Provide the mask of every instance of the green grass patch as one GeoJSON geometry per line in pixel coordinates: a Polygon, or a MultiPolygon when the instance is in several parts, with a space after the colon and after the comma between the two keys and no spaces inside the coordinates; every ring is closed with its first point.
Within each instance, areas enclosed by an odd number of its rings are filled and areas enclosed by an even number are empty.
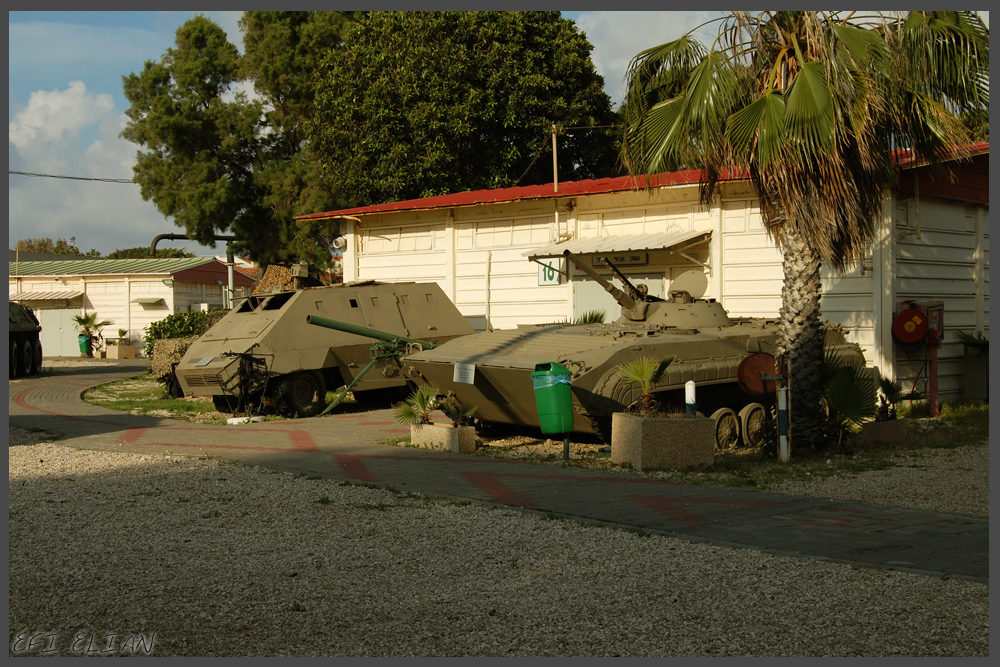
{"type": "Polygon", "coordinates": [[[212,402],[190,398],[176,399],[170,396],[163,385],[156,381],[152,375],[144,374],[91,388],[85,391],[83,398],[88,403],[109,409],[141,415],[173,418],[202,423],[213,423],[224,424],[227,416],[217,412],[212,402]]]}

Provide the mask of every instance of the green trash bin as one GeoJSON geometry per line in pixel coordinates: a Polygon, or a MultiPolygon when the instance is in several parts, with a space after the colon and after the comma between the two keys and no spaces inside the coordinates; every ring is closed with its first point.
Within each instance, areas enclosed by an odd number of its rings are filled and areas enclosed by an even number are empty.
{"type": "Polygon", "coordinates": [[[571,372],[560,364],[553,362],[536,363],[535,370],[531,374],[540,426],[543,434],[567,434],[572,431],[573,417],[571,383],[571,372]]]}
{"type": "Polygon", "coordinates": [[[78,343],[81,354],[89,357],[92,353],[92,341],[90,336],[82,334],[78,335],[78,343]]]}

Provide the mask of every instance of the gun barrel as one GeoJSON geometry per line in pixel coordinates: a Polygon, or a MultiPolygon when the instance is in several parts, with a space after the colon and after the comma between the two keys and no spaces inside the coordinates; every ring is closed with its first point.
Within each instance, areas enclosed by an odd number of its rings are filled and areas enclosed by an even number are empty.
{"type": "Polygon", "coordinates": [[[597,273],[580,258],[568,250],[564,250],[563,255],[573,262],[577,267],[583,271],[596,282],[602,286],[622,307],[628,310],[634,309],[636,305],[636,301],[631,297],[622,291],[616,288],[597,273]]]}
{"type": "Polygon", "coordinates": [[[380,331],[357,325],[307,314],[306,322],[313,325],[345,332],[389,342],[398,341],[418,344],[425,349],[432,349],[437,346],[435,343],[380,331]]]}

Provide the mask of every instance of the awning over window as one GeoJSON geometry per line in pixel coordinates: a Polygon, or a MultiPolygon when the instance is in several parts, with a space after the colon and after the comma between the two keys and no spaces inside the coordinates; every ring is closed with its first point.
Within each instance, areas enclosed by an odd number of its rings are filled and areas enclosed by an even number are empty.
{"type": "Polygon", "coordinates": [[[576,255],[608,255],[616,253],[668,250],[684,250],[710,238],[712,233],[710,229],[699,231],[677,232],[609,237],[572,239],[522,253],[530,260],[559,257],[567,250],[576,255]]]}
{"type": "Polygon", "coordinates": [[[38,301],[61,300],[68,300],[83,296],[83,291],[76,291],[68,290],[66,291],[30,291],[17,293],[9,296],[9,301],[38,301]]]}
{"type": "Polygon", "coordinates": [[[131,303],[134,303],[144,305],[155,305],[165,303],[164,299],[160,297],[139,297],[131,300],[131,303]]]}

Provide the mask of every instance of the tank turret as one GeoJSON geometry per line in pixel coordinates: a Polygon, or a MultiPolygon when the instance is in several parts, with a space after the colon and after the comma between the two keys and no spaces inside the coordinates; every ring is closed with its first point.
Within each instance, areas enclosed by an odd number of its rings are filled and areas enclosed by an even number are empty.
{"type": "Polygon", "coordinates": [[[612,285],[577,256],[567,250],[562,254],[592,279],[603,287],[621,306],[621,316],[617,323],[632,322],[681,327],[730,326],[732,323],[722,305],[713,299],[693,299],[689,293],[682,291],[672,293],[669,301],[645,294],[634,286],[610,261],[604,258],[604,262],[619,278],[629,293],[623,292],[612,285]]]}

